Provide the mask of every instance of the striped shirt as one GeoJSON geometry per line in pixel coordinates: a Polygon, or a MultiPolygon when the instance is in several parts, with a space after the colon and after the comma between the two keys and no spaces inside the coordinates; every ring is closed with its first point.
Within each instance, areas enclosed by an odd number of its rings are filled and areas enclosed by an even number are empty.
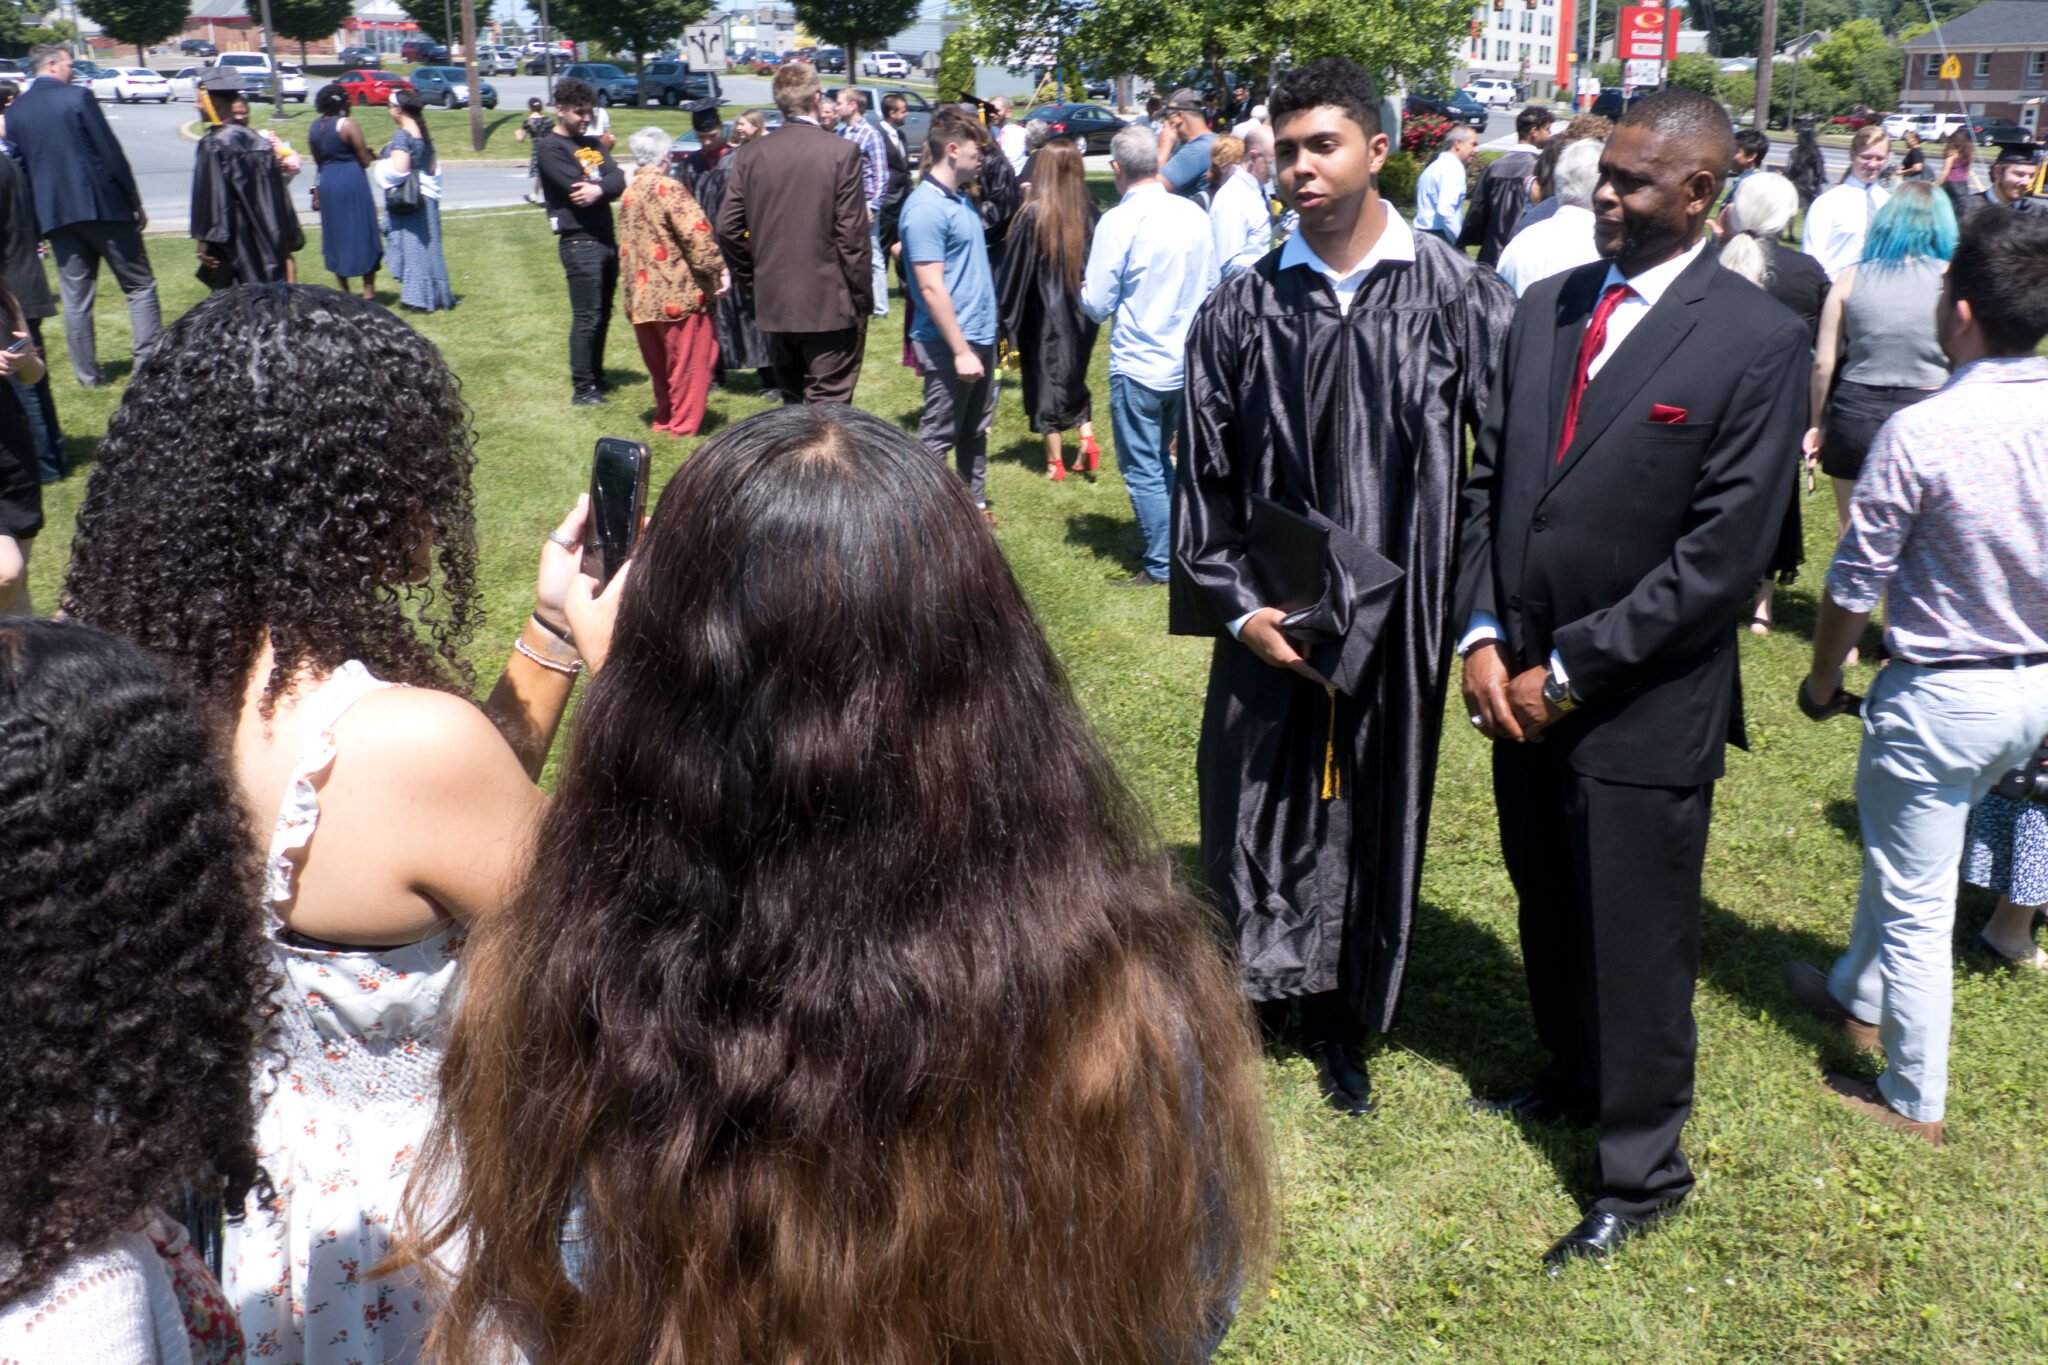
{"type": "Polygon", "coordinates": [[[1826,579],[1828,595],[1847,611],[1866,612],[1885,601],[1887,646],[1898,659],[1920,664],[2048,653],[2048,479],[2048,359],[2028,356],[1977,360],[1956,371],[1941,390],[1889,418],[1871,446],[1852,500],[1849,523],[1826,579]]]}

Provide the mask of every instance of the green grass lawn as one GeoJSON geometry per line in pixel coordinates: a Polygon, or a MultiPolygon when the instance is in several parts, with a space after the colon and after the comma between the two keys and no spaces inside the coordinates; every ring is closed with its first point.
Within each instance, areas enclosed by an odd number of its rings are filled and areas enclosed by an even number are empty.
{"type": "MultiPolygon", "coordinates": [[[[1507,1087],[1539,1065],[1518,959],[1513,899],[1498,857],[1484,746],[1455,713],[1446,735],[1403,1023],[1373,1058],[1381,1111],[1368,1121],[1343,1121],[1319,1105],[1309,1063],[1288,1054],[1266,1068],[1285,1240],[1271,1282],[1253,1287],[1223,1357],[1231,1361],[2048,1361],[2048,982],[1958,958],[1948,1148],[1940,1152],[1851,1116],[1819,1091],[1821,1064],[1854,1064],[1825,1030],[1790,1011],[1777,976],[1789,956],[1825,963],[1847,934],[1859,856],[1850,788],[1857,728],[1806,723],[1794,708],[1834,515],[1826,488],[1806,499],[1808,568],[1779,599],[1781,627],[1766,640],[1743,636],[1753,746],[1721,784],[1706,883],[1698,1097],[1687,1145],[1701,1182],[1686,1214],[1627,1248],[1614,1265],[1548,1280],[1531,1273],[1547,1242],[1574,1222],[1588,1189],[1589,1138],[1471,1117],[1467,1093],[1507,1087]]],[[[568,406],[565,293],[553,247],[536,212],[450,216],[446,244],[460,306],[414,322],[443,349],[476,416],[482,573],[491,620],[473,648],[480,675],[492,678],[526,609],[540,539],[583,486],[594,437],[642,434],[651,394],[626,327],[615,324],[608,354],[617,401],[600,413],[568,406]]],[[[990,483],[1003,545],[1088,710],[1167,843],[1185,855],[1196,837],[1193,755],[1208,643],[1167,636],[1164,593],[1109,588],[1136,568],[1133,518],[1115,472],[1049,485],[1014,396],[1005,395],[992,443],[990,483]]],[[[57,356],[57,399],[80,471],[54,489],[32,567],[38,606],[52,605],[92,451],[120,390],[80,391],[57,356]]],[[[898,363],[900,320],[873,327],[859,403],[910,426],[921,404],[918,381],[898,363]]],[[[197,299],[187,242],[155,240],[167,316],[197,299]]],[[[126,355],[127,315],[110,285],[98,311],[103,354],[126,355]]],[[[714,394],[711,430],[763,409],[751,394],[714,394]]],[[[657,478],[670,474],[694,443],[655,436],[657,478]]],[[[1101,438],[1108,447],[1106,341],[1093,361],[1101,438]]],[[[1974,892],[1963,902],[1964,941],[1987,909],[1974,892]]],[[[302,256],[307,280],[321,279],[317,243],[302,256]]]]}
{"type": "MultiPolygon", "coordinates": [[[[447,161],[525,160],[531,144],[515,140],[514,135],[530,114],[523,100],[506,100],[482,115],[486,141],[482,150],[472,148],[468,110],[430,107],[425,114],[427,132],[434,140],[438,155],[447,161]]],[[[690,114],[679,109],[648,106],[640,108],[615,108],[610,111],[611,125],[617,144],[613,154],[631,167],[625,144],[633,133],[648,125],[658,126],[680,139],[690,132],[690,114]]],[[[307,130],[316,115],[310,106],[286,105],[283,118],[274,120],[270,104],[251,107],[251,127],[270,127],[303,154],[306,150],[307,130]]],[[[387,112],[380,108],[358,108],[352,112],[374,151],[388,141],[393,125],[387,112]]],[[[721,115],[728,120],[753,105],[721,104],[721,115]]]]}

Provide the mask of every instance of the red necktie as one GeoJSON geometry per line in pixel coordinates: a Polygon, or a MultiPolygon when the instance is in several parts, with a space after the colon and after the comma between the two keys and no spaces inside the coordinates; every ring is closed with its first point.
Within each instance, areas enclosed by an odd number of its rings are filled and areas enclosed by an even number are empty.
{"type": "Polygon", "coordinates": [[[1609,320],[1615,309],[1623,299],[1635,292],[1627,283],[1607,286],[1596,307],[1580,345],[1572,386],[1567,401],[1555,462],[1561,464],[1574,436],[1582,398],[1589,381],[1589,367],[1605,345],[1609,320]]]}

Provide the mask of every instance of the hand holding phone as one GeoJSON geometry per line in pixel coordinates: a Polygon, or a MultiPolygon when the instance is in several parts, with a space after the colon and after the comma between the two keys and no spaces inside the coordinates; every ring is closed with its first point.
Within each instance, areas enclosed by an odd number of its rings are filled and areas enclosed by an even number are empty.
{"type": "Polygon", "coordinates": [[[25,334],[16,334],[18,339],[4,349],[4,354],[11,357],[21,356],[29,351],[32,345],[32,338],[25,334]]]}
{"type": "Polygon", "coordinates": [[[584,525],[582,574],[595,579],[600,593],[631,556],[644,516],[651,456],[645,443],[608,437],[596,441],[589,495],[589,513],[584,525]]]}

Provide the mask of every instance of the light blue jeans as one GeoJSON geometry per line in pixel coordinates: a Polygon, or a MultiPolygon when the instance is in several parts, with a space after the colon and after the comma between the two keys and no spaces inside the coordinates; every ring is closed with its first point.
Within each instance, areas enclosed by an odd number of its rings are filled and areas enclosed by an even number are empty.
{"type": "Polygon", "coordinates": [[[1117,466],[1125,484],[1144,543],[1143,570],[1162,582],[1168,577],[1170,565],[1171,497],[1174,479],[1169,446],[1179,427],[1183,408],[1183,391],[1160,392],[1120,375],[1110,375],[1111,419],[1117,466]]]}
{"type": "Polygon", "coordinates": [[[1883,667],[1864,704],[1862,741],[1855,789],[1865,853],[1849,949],[1835,962],[1828,983],[1834,999],[1860,1020],[1877,1022],[1888,1064],[1877,1085],[1894,1110],[1917,1122],[1938,1122],[1944,1115],[1953,987],[1951,954],[1958,872],[1971,811],[2005,772],[2025,762],[2048,729],[2048,663],[2030,668],[1935,669],[1895,662],[1883,667]]]}
{"type": "Polygon", "coordinates": [[[872,316],[885,317],[890,313],[888,278],[888,258],[881,245],[878,219],[871,211],[871,240],[872,274],[874,301],[872,311],[872,316]]]}

